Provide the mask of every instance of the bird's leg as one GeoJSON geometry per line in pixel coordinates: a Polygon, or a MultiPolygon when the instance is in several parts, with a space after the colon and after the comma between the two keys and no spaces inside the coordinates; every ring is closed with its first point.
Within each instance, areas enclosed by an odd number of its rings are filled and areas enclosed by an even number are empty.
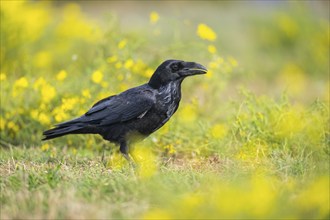
{"type": "Polygon", "coordinates": [[[127,141],[122,141],[120,144],[120,151],[124,157],[134,169],[136,167],[135,164],[134,160],[132,158],[129,154],[129,148],[126,142],[127,141]]]}

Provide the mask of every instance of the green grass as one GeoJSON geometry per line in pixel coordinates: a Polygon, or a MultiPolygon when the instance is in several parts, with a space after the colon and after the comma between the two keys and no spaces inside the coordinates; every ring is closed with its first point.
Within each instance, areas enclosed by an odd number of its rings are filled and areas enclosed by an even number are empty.
{"type": "Polygon", "coordinates": [[[180,219],[248,219],[282,218],[309,219],[329,219],[329,158],[330,154],[329,107],[329,36],[327,2],[282,2],[272,5],[260,2],[245,4],[218,2],[192,2],[189,7],[182,3],[157,2],[130,3],[132,7],[114,2],[95,3],[83,2],[78,4],[12,1],[1,1],[1,64],[0,81],[1,85],[0,128],[1,219],[104,219],[109,218],[180,219]],[[140,143],[134,143],[132,153],[138,166],[133,170],[120,154],[118,148],[95,135],[71,135],[41,143],[42,132],[55,124],[83,114],[99,99],[147,82],[154,69],[167,58],[173,58],[199,62],[208,68],[208,74],[186,79],[182,86],[182,101],[177,112],[165,126],[140,143]],[[159,20],[151,22],[148,17],[153,10],[159,15],[159,20]],[[210,27],[199,34],[198,29],[206,26],[210,27]],[[106,162],[101,161],[105,149],[106,162]],[[100,13],[106,8],[108,15],[100,13]]]}
{"type": "Polygon", "coordinates": [[[305,159],[293,158],[289,155],[277,155],[269,160],[276,160],[276,167],[273,174],[266,173],[262,166],[257,164],[252,165],[241,163],[228,157],[215,156],[206,158],[171,158],[168,162],[159,164],[157,169],[150,177],[139,176],[138,171],[125,166],[120,169],[113,169],[103,166],[100,153],[81,149],[76,152],[66,149],[58,149],[55,157],[48,151],[43,151],[38,148],[22,148],[12,147],[1,150],[1,200],[2,208],[1,219],[12,218],[85,218],[118,218],[163,217],[228,217],[261,217],[286,218],[294,216],[300,218],[327,218],[327,201],[328,179],[320,178],[310,172],[316,164],[305,159]],[[217,209],[217,203],[233,203],[237,205],[227,212],[223,212],[217,209]],[[305,198],[307,194],[314,190],[312,185],[316,178],[318,186],[317,190],[323,195],[311,194],[312,198],[305,198]],[[281,180],[275,177],[280,174],[286,178],[281,180]],[[306,205],[303,199],[308,199],[307,209],[303,209],[306,205]],[[243,211],[246,205],[252,210],[243,211]],[[295,202],[303,204],[299,207],[295,202]],[[253,203],[248,205],[243,202],[253,203]],[[252,212],[257,207],[257,212],[252,212]]]}

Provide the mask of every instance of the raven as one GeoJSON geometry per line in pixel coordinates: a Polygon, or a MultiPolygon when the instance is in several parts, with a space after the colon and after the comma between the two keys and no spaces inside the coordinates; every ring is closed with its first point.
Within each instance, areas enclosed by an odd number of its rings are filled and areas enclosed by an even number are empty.
{"type": "Polygon", "coordinates": [[[165,60],[156,70],[150,79],[148,83],[127,90],[119,94],[108,97],[97,102],[83,116],[56,125],[56,127],[42,133],[45,137],[41,140],[47,140],[69,134],[99,134],[105,139],[120,146],[120,151],[127,160],[131,162],[128,144],[134,140],[134,137],[146,137],[164,125],[177,110],[181,99],[181,82],[188,76],[207,73],[207,69],[200,64],[193,62],[187,62],[179,60],[165,60]]]}

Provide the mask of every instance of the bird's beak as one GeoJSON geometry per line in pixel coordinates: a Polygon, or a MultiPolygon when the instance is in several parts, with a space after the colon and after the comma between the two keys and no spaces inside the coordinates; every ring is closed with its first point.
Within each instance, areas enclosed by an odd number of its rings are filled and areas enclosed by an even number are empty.
{"type": "Polygon", "coordinates": [[[194,62],[185,62],[184,64],[184,68],[181,70],[179,74],[184,77],[189,76],[201,74],[205,74],[207,73],[207,69],[202,65],[194,62]]]}

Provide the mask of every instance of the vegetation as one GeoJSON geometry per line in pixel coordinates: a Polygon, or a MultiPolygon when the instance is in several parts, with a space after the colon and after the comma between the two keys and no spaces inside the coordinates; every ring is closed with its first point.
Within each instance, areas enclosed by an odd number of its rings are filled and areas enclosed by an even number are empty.
{"type": "Polygon", "coordinates": [[[155,2],[155,10],[143,11],[143,22],[126,29],[114,12],[98,18],[93,12],[83,11],[84,4],[16,1],[1,1],[1,88],[0,127],[1,219],[53,218],[77,219],[116,218],[169,219],[214,218],[271,218],[326,219],[330,218],[329,179],[330,134],[329,127],[329,29],[328,13],[322,9],[324,2],[279,3],[272,6],[264,5],[267,15],[260,13],[250,5],[241,8],[237,3],[209,2],[203,12],[197,13],[197,2],[192,3],[190,7],[196,14],[183,10],[181,17],[163,8],[173,6],[155,2]],[[94,135],[73,135],[41,143],[42,132],[55,124],[83,114],[97,100],[146,82],[159,64],[169,58],[200,62],[209,69],[209,74],[188,79],[183,84],[183,99],[178,111],[164,127],[134,147],[133,156],[139,166],[134,171],[120,154],[117,147],[94,135]],[[106,167],[100,162],[104,152],[107,160],[106,167]]]}

